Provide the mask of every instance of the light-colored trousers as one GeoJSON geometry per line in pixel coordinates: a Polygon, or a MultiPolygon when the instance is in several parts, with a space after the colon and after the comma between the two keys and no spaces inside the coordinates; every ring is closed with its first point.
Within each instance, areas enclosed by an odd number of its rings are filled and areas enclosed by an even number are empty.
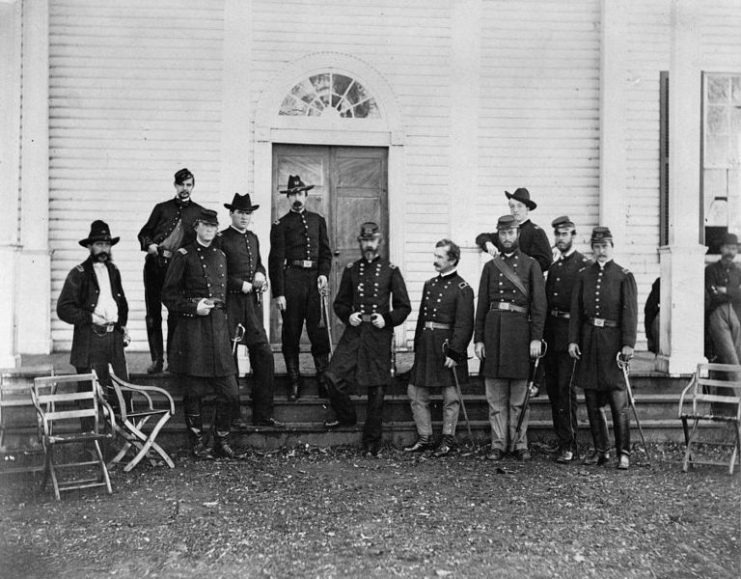
{"type": "Polygon", "coordinates": [[[524,404],[527,388],[527,379],[511,379],[485,378],[486,396],[489,408],[489,420],[491,428],[491,448],[502,450],[527,450],[527,434],[529,407],[526,412],[519,438],[515,441],[515,433],[518,419],[524,404]]]}
{"type": "MultiPolygon", "coordinates": [[[[419,436],[432,436],[433,432],[430,408],[430,389],[409,384],[407,390],[415,423],[419,436]]],[[[442,434],[454,436],[456,431],[460,407],[460,400],[455,386],[441,387],[443,398],[443,425],[442,434]]]]}
{"type": "Polygon", "coordinates": [[[720,363],[737,365],[741,363],[741,324],[731,303],[725,303],[715,308],[709,317],[709,331],[720,363]]]}

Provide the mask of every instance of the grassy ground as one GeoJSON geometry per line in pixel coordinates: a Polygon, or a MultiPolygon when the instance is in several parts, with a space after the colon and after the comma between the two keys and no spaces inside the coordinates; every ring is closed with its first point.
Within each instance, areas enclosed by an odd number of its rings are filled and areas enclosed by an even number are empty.
{"type": "Polygon", "coordinates": [[[186,456],[178,457],[176,469],[143,466],[130,473],[113,471],[114,494],[71,491],[57,504],[48,490],[40,495],[28,479],[0,478],[0,577],[13,577],[427,577],[738,577],[741,573],[741,511],[739,478],[718,467],[700,467],[684,475],[679,467],[680,448],[666,445],[651,447],[651,465],[633,466],[627,473],[610,467],[555,464],[543,450],[536,449],[533,462],[490,464],[479,449],[464,449],[449,458],[412,457],[389,448],[380,459],[363,458],[353,449],[301,448],[251,456],[244,462],[212,461],[194,462],[186,456]]]}

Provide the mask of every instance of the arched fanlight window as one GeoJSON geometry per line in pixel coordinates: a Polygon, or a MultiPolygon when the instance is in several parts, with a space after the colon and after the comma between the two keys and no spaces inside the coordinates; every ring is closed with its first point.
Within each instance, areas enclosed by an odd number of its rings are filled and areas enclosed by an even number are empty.
{"type": "Polygon", "coordinates": [[[294,86],[284,99],[279,114],[285,116],[329,117],[350,118],[380,118],[381,116],[375,100],[365,87],[356,80],[346,75],[330,72],[326,72],[311,76],[294,86]]]}

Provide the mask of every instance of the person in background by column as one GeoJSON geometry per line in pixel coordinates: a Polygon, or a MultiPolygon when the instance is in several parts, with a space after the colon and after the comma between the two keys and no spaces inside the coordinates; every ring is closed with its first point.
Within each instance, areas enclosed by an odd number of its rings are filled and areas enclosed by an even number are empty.
{"type": "Polygon", "coordinates": [[[618,460],[617,469],[629,469],[630,443],[630,422],[628,397],[623,374],[616,362],[617,353],[628,361],[633,355],[637,331],[637,295],[636,284],[632,273],[613,261],[614,242],[609,228],[598,226],[593,229],[591,241],[595,262],[579,273],[572,295],[569,325],[569,355],[579,361],[576,379],[577,384],[584,389],[586,406],[595,449],[583,460],[586,465],[603,465],[609,460],[607,423],[604,412],[604,405],[610,405],[618,460]]]}
{"type": "MultiPolygon", "coordinates": [[[[193,226],[194,219],[203,208],[192,200],[191,196],[195,183],[194,176],[186,167],[176,172],[174,176],[175,197],[155,205],[147,221],[138,234],[141,250],[146,252],[144,271],[146,318],[147,333],[152,363],[146,371],[151,374],[163,372],[164,367],[164,351],[162,329],[162,290],[167,269],[174,252],[193,241],[195,237],[193,226]]],[[[168,316],[168,341],[173,334],[177,316],[168,316]]]]}
{"type": "Polygon", "coordinates": [[[644,311],[644,328],[647,340],[647,350],[657,355],[660,351],[659,346],[660,322],[660,284],[661,280],[658,276],[653,283],[651,290],[645,304],[644,311]]]}
{"type": "Polygon", "coordinates": [[[459,381],[467,382],[467,348],[473,334],[474,316],[474,295],[472,289],[457,271],[461,253],[459,246],[449,239],[442,239],[435,245],[433,266],[439,274],[424,283],[414,341],[415,357],[407,390],[418,435],[417,441],[411,446],[404,448],[404,452],[421,452],[434,448],[432,424],[430,409],[430,389],[441,388],[443,397],[443,417],[442,438],[434,456],[438,457],[448,455],[455,447],[455,435],[460,409],[460,402],[453,372],[457,372],[459,381]]]}
{"type": "Polygon", "coordinates": [[[717,363],[741,365],[741,294],[741,268],[734,261],[738,252],[738,237],[732,233],[728,233],[723,236],[720,248],[721,256],[720,260],[707,266],[705,270],[706,308],[708,312],[708,326],[707,330],[710,335],[714,351],[717,357],[717,363]]]}
{"type": "Polygon", "coordinates": [[[325,219],[320,214],[306,210],[307,193],[315,186],[303,184],[299,175],[290,175],[286,189],[279,192],[288,196],[290,211],[273,223],[270,235],[271,247],[268,260],[274,302],[282,314],[282,348],[289,380],[288,399],[294,401],[300,397],[302,392],[299,365],[299,344],[305,320],[316,371],[320,396],[326,396],[325,372],[328,364],[330,349],[328,331],[320,327],[321,313],[320,292],[327,291],[332,258],[325,219]]]}

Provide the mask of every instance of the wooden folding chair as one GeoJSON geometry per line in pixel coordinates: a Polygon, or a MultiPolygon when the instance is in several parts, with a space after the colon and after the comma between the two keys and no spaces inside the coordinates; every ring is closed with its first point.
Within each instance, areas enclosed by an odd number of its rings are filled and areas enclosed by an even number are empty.
{"type": "Polygon", "coordinates": [[[113,368],[109,364],[109,372],[119,407],[115,409],[117,419],[115,424],[116,432],[124,441],[124,446],[110,462],[112,464],[120,462],[130,450],[136,450],[135,456],[124,467],[125,472],[131,471],[146,455],[152,464],[156,463],[154,458],[150,455],[151,451],[155,451],[170,468],[174,468],[174,463],[168,454],[156,441],[156,437],[167,422],[175,413],[174,401],[167,391],[159,387],[136,385],[127,382],[115,375],[113,368]],[[164,398],[164,406],[155,407],[153,396],[164,398]],[[148,424],[150,420],[156,421],[151,425],[148,424]]]}
{"type": "Polygon", "coordinates": [[[38,472],[44,470],[43,447],[37,427],[36,414],[31,394],[34,377],[54,374],[53,365],[0,369],[0,473],[38,472]]]}
{"type": "Polygon", "coordinates": [[[698,364],[696,372],[680,396],[679,409],[679,417],[682,421],[686,446],[682,470],[686,472],[691,464],[723,465],[729,467],[729,474],[733,474],[735,465],[741,456],[741,365],[711,364],[698,364]],[[700,439],[700,421],[707,421],[726,424],[733,432],[733,441],[722,440],[722,432],[715,432],[716,437],[712,439],[700,439]],[[733,447],[727,461],[713,460],[700,460],[695,456],[698,444],[704,444],[710,447],[733,447]]]}
{"type": "Polygon", "coordinates": [[[87,374],[82,374],[35,378],[31,397],[37,412],[45,456],[45,474],[42,488],[46,485],[46,481],[51,478],[56,499],[60,500],[60,492],[70,490],[104,486],[111,495],[112,489],[109,475],[99,441],[112,438],[114,432],[113,423],[115,419],[111,409],[106,402],[96,375],[94,371],[87,374]],[[70,460],[76,449],[80,453],[90,450],[90,444],[93,448],[88,460],[70,460]],[[88,431],[83,431],[81,419],[85,419],[93,427],[88,431]],[[84,478],[70,478],[77,474],[84,478]]]}

